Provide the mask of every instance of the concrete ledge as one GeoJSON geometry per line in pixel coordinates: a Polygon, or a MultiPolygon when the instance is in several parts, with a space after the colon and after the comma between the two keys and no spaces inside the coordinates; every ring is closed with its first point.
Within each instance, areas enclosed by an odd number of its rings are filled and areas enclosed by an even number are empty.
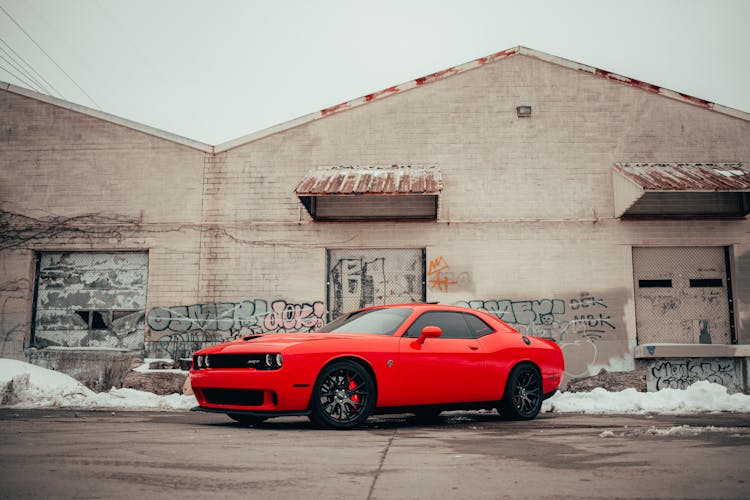
{"type": "Polygon", "coordinates": [[[643,344],[635,347],[634,353],[634,357],[638,359],[665,358],[723,358],[750,357],[750,344],[746,345],[693,344],[643,344]]]}

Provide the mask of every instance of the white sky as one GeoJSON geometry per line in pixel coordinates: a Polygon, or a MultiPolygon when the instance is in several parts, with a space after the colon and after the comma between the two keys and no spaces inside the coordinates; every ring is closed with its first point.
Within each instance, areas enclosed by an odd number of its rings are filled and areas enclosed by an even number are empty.
{"type": "Polygon", "coordinates": [[[61,93],[64,99],[214,145],[397,84],[515,46],[521,45],[742,110],[750,113],[750,0],[511,0],[383,0],[379,1],[339,0],[127,0],[0,0],[0,80],[32,88],[7,72],[20,73],[9,61],[20,60],[8,46],[61,93]],[[60,70],[8,17],[9,13],[64,71],[60,70]],[[79,90],[66,73],[86,92],[79,90]]]}

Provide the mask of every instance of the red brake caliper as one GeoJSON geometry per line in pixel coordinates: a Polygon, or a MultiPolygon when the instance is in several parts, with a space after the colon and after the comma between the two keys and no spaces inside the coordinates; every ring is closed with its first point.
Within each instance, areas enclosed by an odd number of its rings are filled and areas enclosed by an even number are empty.
{"type": "MultiPolygon", "coordinates": [[[[348,390],[352,390],[356,389],[357,385],[355,381],[352,379],[350,379],[348,385],[348,390]]],[[[359,395],[357,394],[352,394],[350,398],[352,402],[356,403],[354,404],[359,404],[359,395]]]]}

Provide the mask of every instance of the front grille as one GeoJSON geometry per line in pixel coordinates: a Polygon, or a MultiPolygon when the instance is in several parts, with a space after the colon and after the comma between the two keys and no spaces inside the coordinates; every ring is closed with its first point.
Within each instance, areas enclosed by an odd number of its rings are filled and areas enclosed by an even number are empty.
{"type": "Polygon", "coordinates": [[[264,391],[256,390],[226,389],[212,388],[202,390],[204,397],[208,403],[213,404],[239,406],[262,406],[264,401],[264,391]]]}
{"type": "MultiPolygon", "coordinates": [[[[261,370],[268,370],[278,368],[274,366],[270,367],[266,365],[266,354],[213,354],[205,356],[208,357],[207,366],[212,369],[227,369],[250,368],[261,370]]],[[[194,366],[198,366],[194,360],[194,366]]]]}

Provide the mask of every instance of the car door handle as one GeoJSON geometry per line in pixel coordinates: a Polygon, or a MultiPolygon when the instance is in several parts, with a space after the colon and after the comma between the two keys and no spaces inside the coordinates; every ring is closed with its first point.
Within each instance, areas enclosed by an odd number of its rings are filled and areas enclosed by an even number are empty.
{"type": "Polygon", "coordinates": [[[478,350],[479,348],[479,346],[474,344],[470,344],[472,345],[469,345],[469,349],[474,350],[478,350]]]}

